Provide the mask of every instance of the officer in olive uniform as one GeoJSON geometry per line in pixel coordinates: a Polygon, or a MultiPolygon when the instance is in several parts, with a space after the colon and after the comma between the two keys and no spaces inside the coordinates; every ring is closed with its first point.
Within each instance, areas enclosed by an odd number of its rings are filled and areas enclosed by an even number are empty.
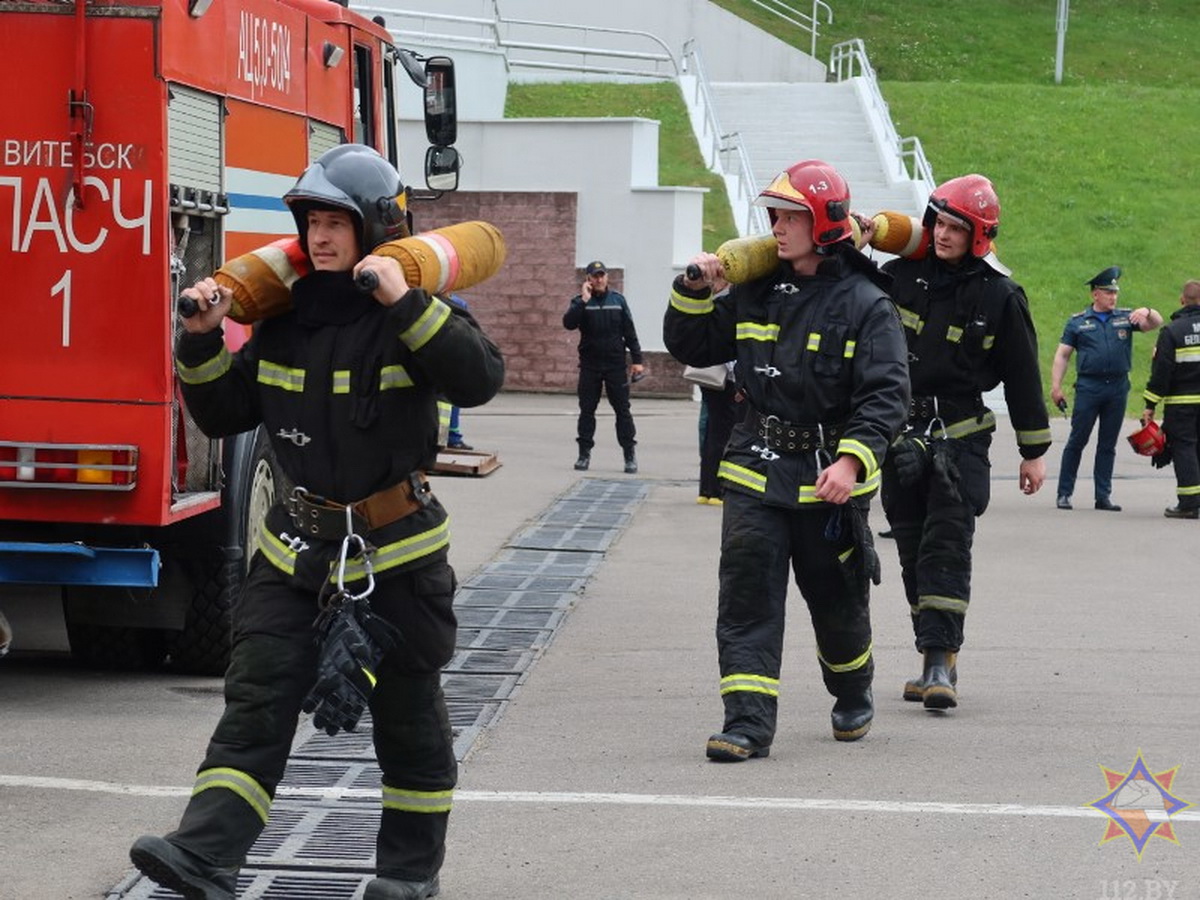
{"type": "Polygon", "coordinates": [[[1121,268],[1113,265],[1086,282],[1091,288],[1092,305],[1072,317],[1066,325],[1052,365],[1051,399],[1061,410],[1067,409],[1062,384],[1072,354],[1078,350],[1075,404],[1071,419],[1071,431],[1062,456],[1057,492],[1057,508],[1072,510],[1071,499],[1082,454],[1098,418],[1099,431],[1094,464],[1094,496],[1096,510],[1121,511],[1110,499],[1116,446],[1124,416],[1130,386],[1129,375],[1132,363],[1132,331],[1152,331],[1162,324],[1162,315],[1148,306],[1134,309],[1117,307],[1121,268]]]}

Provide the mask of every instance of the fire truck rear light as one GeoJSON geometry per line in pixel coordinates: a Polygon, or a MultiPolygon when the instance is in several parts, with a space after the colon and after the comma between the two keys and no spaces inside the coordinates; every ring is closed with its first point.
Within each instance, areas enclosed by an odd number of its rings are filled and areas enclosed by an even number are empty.
{"type": "Polygon", "coordinates": [[[35,444],[0,441],[0,487],[15,487],[90,490],[129,491],[137,484],[137,447],[127,445],[61,444],[35,444]]]}

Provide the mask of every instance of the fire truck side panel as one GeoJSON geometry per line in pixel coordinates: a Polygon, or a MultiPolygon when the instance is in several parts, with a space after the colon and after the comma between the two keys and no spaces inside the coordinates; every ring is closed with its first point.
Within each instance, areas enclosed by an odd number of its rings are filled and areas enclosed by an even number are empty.
{"type": "Polygon", "coordinates": [[[168,79],[220,94],[291,111],[303,115],[306,105],[304,72],[306,39],[306,16],[302,12],[272,0],[239,0],[235,3],[214,3],[209,12],[198,18],[190,17],[184,0],[164,0],[163,74],[168,79]]]}
{"type": "MultiPolygon", "coordinates": [[[[33,73],[0,104],[3,164],[0,168],[0,244],[7,252],[5,302],[0,305],[0,333],[21,339],[5,343],[2,388],[4,395],[144,403],[170,403],[173,391],[167,296],[167,230],[163,202],[163,85],[155,76],[153,19],[87,18],[89,97],[96,111],[91,142],[77,170],[67,103],[74,79],[73,65],[46,65],[46,47],[75,45],[74,24],[71,16],[41,14],[6,17],[0,51],[10,72],[33,73]],[[82,209],[74,201],[73,180],[82,175],[82,209]]],[[[77,426],[85,430],[95,416],[87,416],[77,426]]],[[[142,443],[136,436],[126,435],[124,443],[142,443]]],[[[75,439],[92,440],[84,430],[75,439]]]]}
{"type": "Polygon", "coordinates": [[[225,220],[225,258],[233,258],[284,236],[295,236],[294,219],[281,198],[295,183],[297,174],[308,165],[307,122],[303,116],[237,100],[227,100],[226,137],[226,181],[230,210],[225,220]]]}
{"type": "Polygon", "coordinates": [[[353,65],[347,29],[333,26],[313,19],[310,24],[309,52],[306,60],[307,68],[308,113],[311,118],[333,124],[342,129],[345,134],[350,133],[351,76],[353,65]],[[341,51],[342,57],[336,66],[327,67],[324,63],[326,45],[341,51]]]}
{"type": "MultiPolygon", "coordinates": [[[[116,525],[134,524],[163,525],[181,518],[184,510],[171,511],[171,477],[174,460],[170,459],[173,408],[168,404],[106,404],[98,417],[95,403],[30,399],[5,401],[5,440],[77,444],[86,423],[87,443],[103,445],[138,445],[137,482],[133,490],[14,488],[0,489],[0,519],[46,522],[86,522],[116,525]]],[[[220,495],[192,498],[202,505],[185,511],[189,514],[218,505],[220,495]]]]}

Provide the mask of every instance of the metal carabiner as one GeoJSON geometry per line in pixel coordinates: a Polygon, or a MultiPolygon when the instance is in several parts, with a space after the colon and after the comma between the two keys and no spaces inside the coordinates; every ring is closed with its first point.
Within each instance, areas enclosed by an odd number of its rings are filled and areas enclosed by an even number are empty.
{"type": "Polygon", "coordinates": [[[944,440],[948,439],[948,432],[945,424],[941,417],[936,415],[930,421],[927,426],[924,433],[924,437],[930,440],[944,440]],[[940,432],[937,436],[933,434],[935,422],[940,432]]]}
{"type": "Polygon", "coordinates": [[[924,436],[928,439],[946,440],[948,436],[947,428],[940,414],[939,404],[937,396],[933,394],[932,398],[933,404],[933,414],[926,428],[924,436]],[[940,430],[940,435],[934,436],[933,431],[936,422],[940,430]]]}
{"type": "Polygon", "coordinates": [[[781,458],[779,454],[769,449],[769,447],[764,446],[752,445],[750,449],[753,452],[757,452],[762,460],[767,461],[772,461],[781,458]]]}
{"type": "Polygon", "coordinates": [[[349,600],[357,600],[366,598],[373,592],[375,584],[372,565],[369,557],[368,546],[363,538],[353,531],[353,509],[348,504],[345,508],[346,518],[347,534],[342,542],[339,555],[336,580],[337,584],[337,595],[349,600]],[[362,593],[352,594],[345,588],[345,572],[352,542],[358,546],[358,554],[361,558],[367,582],[365,589],[362,593]]]}
{"type": "Polygon", "coordinates": [[[832,464],[832,459],[828,451],[825,447],[825,441],[823,424],[817,423],[819,442],[817,449],[814,451],[814,455],[818,477],[826,467],[832,464]]]}

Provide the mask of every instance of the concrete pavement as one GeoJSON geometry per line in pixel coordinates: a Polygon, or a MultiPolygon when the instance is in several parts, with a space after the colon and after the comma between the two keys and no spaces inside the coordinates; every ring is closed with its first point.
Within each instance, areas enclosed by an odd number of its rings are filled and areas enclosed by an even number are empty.
{"type": "MultiPolygon", "coordinates": [[[[640,479],[649,493],[499,718],[483,731],[462,765],[442,883],[444,898],[790,898],[797,897],[1200,898],[1200,634],[1195,557],[1200,550],[1200,525],[1161,517],[1174,498],[1171,471],[1157,471],[1121,444],[1114,495],[1123,513],[1092,511],[1086,454],[1073,513],[1055,510],[1053,484],[1067,423],[1055,419],[1047,488],[1032,498],[1018,493],[1014,440],[1005,419],[993,447],[993,503],[977,530],[974,598],[960,668],[961,706],[950,714],[931,714],[899,698],[903,680],[918,671],[892,543],[879,541],[885,581],[873,591],[877,714],[871,734],[851,745],[833,741],[808,619],[794,588],[782,679],[779,730],[770,759],[721,766],[704,760],[704,740],[722,723],[713,632],[720,509],[696,504],[697,405],[684,401],[637,399],[640,479]],[[1104,843],[1109,818],[1086,805],[1102,797],[1132,769],[1139,753],[1159,784],[1195,807],[1164,814],[1161,793],[1148,794],[1150,826],[1169,818],[1173,832],[1148,838],[1140,856],[1125,834],[1104,843]]],[[[153,704],[118,708],[140,732],[123,732],[98,714],[65,709],[69,695],[93,703],[153,676],[57,676],[53,718],[47,719],[31,681],[48,663],[22,659],[19,679],[0,669],[0,707],[17,727],[0,735],[0,841],[7,849],[0,899],[101,897],[128,868],[122,853],[137,834],[168,826],[178,815],[220,701],[212,680],[178,679],[153,704]],[[48,851],[67,852],[71,864],[49,872],[43,860],[48,851]],[[128,789],[99,791],[69,779],[99,779],[128,789]],[[87,743],[83,736],[102,726],[108,741],[87,743]]],[[[485,479],[441,477],[436,489],[452,513],[454,565],[464,581],[576,481],[573,396],[503,395],[486,408],[463,412],[466,440],[499,453],[504,467],[485,479]]],[[[602,414],[589,478],[625,480],[609,414],[602,414]]],[[[7,607],[20,643],[30,610],[7,607]]]]}
{"type": "MultiPolygon", "coordinates": [[[[1174,815],[1174,841],[1152,836],[1139,856],[1125,835],[1101,845],[1109,819],[1085,805],[1109,792],[1102,766],[1128,774],[1140,752],[1152,774],[1180,766],[1170,786],[1178,797],[1200,805],[1200,614],[1193,556],[1200,550],[1200,527],[1161,517],[1174,498],[1170,470],[1158,472],[1121,442],[1114,498],[1125,511],[1105,514],[1080,501],[1072,513],[1054,509],[1054,484],[1067,422],[1056,419],[1046,487],[1032,498],[1018,492],[1016,446],[1006,418],[993,446],[993,501],[978,530],[973,602],[960,667],[961,706],[949,714],[933,714],[899,698],[904,679],[919,671],[892,543],[880,540],[885,582],[873,592],[877,715],[871,734],[853,745],[833,741],[805,608],[793,589],[776,741],[770,758],[727,766],[704,760],[704,740],[722,723],[713,633],[720,510],[695,504],[695,404],[644,400],[636,403],[641,471],[651,493],[500,720],[484,733],[463,766],[443,884],[446,897],[696,898],[701,897],[1200,897],[1200,817],[1193,808],[1174,815]]],[[[507,483],[554,489],[573,478],[571,398],[506,397],[468,418],[470,439],[505,456],[507,483]],[[533,412],[544,419],[538,442],[509,443],[513,426],[533,412]]],[[[591,477],[622,477],[610,421],[602,421],[591,477]]],[[[1091,486],[1084,470],[1075,500],[1087,500],[1091,486]]],[[[469,504],[442,489],[453,510],[469,504]]],[[[478,486],[461,482],[447,487],[468,494],[478,486]]],[[[460,525],[456,553],[468,552],[460,525]]]]}

